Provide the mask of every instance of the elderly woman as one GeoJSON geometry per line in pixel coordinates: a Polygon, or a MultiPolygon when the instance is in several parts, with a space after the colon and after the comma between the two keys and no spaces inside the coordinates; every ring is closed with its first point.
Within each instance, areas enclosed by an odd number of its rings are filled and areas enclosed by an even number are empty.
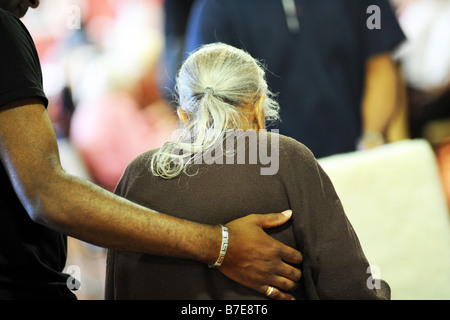
{"type": "MultiPolygon", "coordinates": [[[[145,152],[129,165],[116,189],[117,194],[145,206],[179,217],[209,224],[224,224],[239,217],[245,212],[276,212],[288,207],[294,212],[290,224],[270,230],[270,234],[281,242],[297,248],[303,253],[302,281],[293,294],[296,299],[370,299],[389,298],[388,294],[383,296],[379,286],[373,284],[368,264],[355,233],[345,214],[331,182],[309,150],[302,144],[290,138],[264,130],[266,121],[277,120],[279,107],[268,88],[263,67],[248,54],[228,45],[217,43],[204,46],[190,56],[181,68],[177,80],[179,103],[178,113],[182,126],[177,137],[159,149],[145,152]]],[[[109,250],[106,283],[106,299],[267,299],[279,289],[269,286],[265,294],[258,293],[228,279],[215,269],[226,255],[227,233],[223,226],[223,244],[218,261],[211,268],[192,261],[109,250]]]]}

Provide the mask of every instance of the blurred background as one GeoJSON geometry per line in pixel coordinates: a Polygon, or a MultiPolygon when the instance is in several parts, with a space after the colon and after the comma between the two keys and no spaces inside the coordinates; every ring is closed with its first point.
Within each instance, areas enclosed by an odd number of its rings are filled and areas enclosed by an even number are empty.
{"type": "MultiPolygon", "coordinates": [[[[370,262],[379,267],[382,276],[391,286],[393,299],[450,299],[450,225],[449,221],[450,187],[450,0],[391,0],[391,4],[406,38],[391,54],[397,73],[398,89],[395,93],[396,115],[392,119],[383,144],[375,148],[356,148],[353,152],[332,153],[318,159],[332,179],[370,262]]],[[[44,0],[38,9],[31,11],[23,20],[35,41],[41,60],[44,78],[44,88],[50,102],[48,109],[58,138],[63,166],[67,171],[113,191],[123,171],[131,160],[144,151],[158,147],[168,140],[177,123],[173,99],[173,78],[185,54],[186,28],[198,15],[191,15],[196,1],[179,0],[44,0]]],[[[76,293],[80,299],[103,299],[106,250],[70,238],[67,266],[76,265],[80,267],[81,287],[76,293]]],[[[289,1],[281,1],[285,7],[289,1]]]]}

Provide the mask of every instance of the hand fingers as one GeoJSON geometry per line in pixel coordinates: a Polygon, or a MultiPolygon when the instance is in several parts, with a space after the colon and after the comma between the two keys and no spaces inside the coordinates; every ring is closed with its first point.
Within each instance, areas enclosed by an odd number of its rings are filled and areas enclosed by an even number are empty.
{"type": "Polygon", "coordinates": [[[292,210],[288,210],[281,213],[265,214],[258,215],[254,215],[257,219],[258,221],[256,222],[260,227],[265,229],[268,228],[272,228],[278,226],[279,226],[285,223],[290,219],[292,215],[292,210]]]}
{"type": "MultiPolygon", "coordinates": [[[[301,271],[291,265],[300,265],[303,259],[301,252],[280,242],[277,241],[279,254],[283,264],[278,265],[277,277],[275,274],[270,283],[279,289],[277,295],[278,296],[284,296],[289,295],[279,290],[286,291],[292,291],[298,287],[297,283],[301,277],[301,271]]],[[[263,228],[268,228],[280,225],[288,221],[292,215],[292,210],[288,210],[280,214],[255,215],[258,220],[259,225],[263,228]]]]}
{"type": "Polygon", "coordinates": [[[303,261],[303,257],[300,251],[296,250],[295,249],[284,244],[280,243],[281,245],[280,249],[281,251],[280,256],[283,261],[290,263],[294,265],[299,265],[303,261]]]}
{"type": "Polygon", "coordinates": [[[274,286],[265,286],[264,289],[264,295],[265,295],[269,298],[275,300],[295,300],[293,296],[291,294],[280,291],[279,289],[274,286]]]}
{"type": "Polygon", "coordinates": [[[289,210],[287,212],[275,214],[251,215],[228,223],[231,244],[228,249],[228,255],[220,269],[223,273],[232,279],[242,284],[263,294],[267,291],[269,284],[275,288],[270,296],[271,299],[293,299],[292,295],[286,292],[297,288],[297,283],[302,275],[300,271],[287,263],[300,264],[302,260],[302,256],[300,252],[278,241],[267,235],[261,228],[269,228],[281,225],[289,220],[293,212],[289,210]],[[245,266],[246,273],[239,272],[238,265],[245,266]],[[244,258],[244,263],[241,262],[243,256],[244,258]],[[256,246],[252,245],[256,241],[256,246]],[[248,273],[251,269],[250,277],[248,273]]]}
{"type": "Polygon", "coordinates": [[[266,280],[267,282],[280,290],[286,292],[290,292],[295,290],[298,288],[298,284],[301,278],[301,271],[298,269],[285,263],[282,263],[282,268],[277,271],[275,275],[267,277],[266,280]]]}
{"type": "Polygon", "coordinates": [[[271,299],[276,300],[295,300],[295,299],[291,294],[280,291],[279,290],[275,288],[273,293],[270,297],[271,299]]]}
{"type": "Polygon", "coordinates": [[[266,277],[266,281],[271,285],[263,285],[260,290],[264,294],[272,299],[279,300],[289,300],[293,299],[293,295],[288,292],[292,292],[298,289],[299,284],[298,283],[301,277],[301,271],[287,264],[283,263],[285,267],[279,272],[277,276],[270,276],[266,277]],[[275,288],[272,290],[271,288],[275,288]]]}
{"type": "MultiPolygon", "coordinates": [[[[288,264],[284,263],[282,267],[279,271],[278,273],[280,277],[284,278],[293,282],[293,283],[297,283],[300,281],[301,277],[302,274],[300,269],[294,267],[288,264]]],[[[289,288],[285,288],[283,285],[283,289],[288,290],[289,290],[289,288]]]]}
{"type": "MultiPolygon", "coordinates": [[[[288,210],[281,213],[254,215],[257,220],[256,224],[265,229],[275,227],[283,224],[287,222],[291,218],[292,214],[292,210],[288,210]]],[[[282,260],[292,264],[300,264],[302,261],[302,256],[300,252],[290,247],[280,243],[281,245],[280,249],[281,255],[282,260]]]]}

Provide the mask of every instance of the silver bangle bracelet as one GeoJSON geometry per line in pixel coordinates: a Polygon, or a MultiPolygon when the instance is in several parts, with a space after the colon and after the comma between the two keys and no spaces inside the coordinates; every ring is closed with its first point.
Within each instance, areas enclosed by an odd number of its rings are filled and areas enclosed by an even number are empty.
{"type": "Polygon", "coordinates": [[[225,258],[227,252],[228,244],[228,228],[223,225],[220,225],[222,229],[222,240],[221,247],[218,259],[217,260],[214,264],[208,265],[209,268],[216,268],[221,266],[225,258]]]}

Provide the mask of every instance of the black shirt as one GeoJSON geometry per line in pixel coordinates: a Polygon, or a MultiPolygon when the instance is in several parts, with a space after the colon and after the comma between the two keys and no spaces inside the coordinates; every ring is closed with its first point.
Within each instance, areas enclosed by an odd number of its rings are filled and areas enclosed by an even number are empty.
{"type": "MultiPolygon", "coordinates": [[[[66,236],[33,222],[17,197],[3,164],[0,164],[0,299],[74,299],[75,297],[65,284],[69,276],[62,273],[67,258],[67,240],[66,236]]],[[[0,8],[0,109],[8,103],[23,98],[37,97],[42,99],[43,105],[47,106],[48,102],[43,90],[42,75],[39,59],[34,43],[28,31],[21,21],[12,14],[0,8]]]]}
{"type": "Polygon", "coordinates": [[[253,57],[261,60],[268,67],[267,80],[272,91],[279,94],[278,98],[281,108],[281,122],[278,126],[281,134],[292,137],[306,145],[318,158],[338,153],[354,151],[361,133],[361,102],[364,88],[365,64],[368,58],[374,55],[390,51],[404,40],[404,35],[387,0],[296,0],[296,14],[300,27],[300,32],[291,32],[288,27],[287,18],[281,0],[226,0],[198,0],[194,6],[188,29],[186,52],[191,52],[202,44],[220,41],[248,51],[253,57]],[[371,5],[377,5],[380,9],[381,29],[372,29],[367,27],[367,22],[373,13],[366,13],[371,5]]]}

